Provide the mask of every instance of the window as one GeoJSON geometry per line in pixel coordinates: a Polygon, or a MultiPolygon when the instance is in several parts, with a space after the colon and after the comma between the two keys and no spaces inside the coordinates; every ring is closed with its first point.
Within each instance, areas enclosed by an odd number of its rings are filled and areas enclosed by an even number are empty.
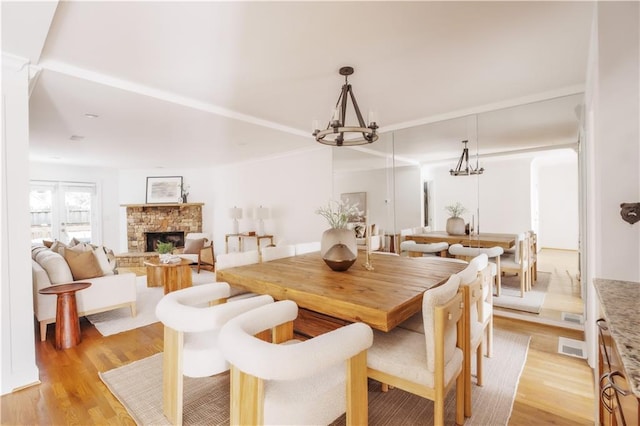
{"type": "Polygon", "coordinates": [[[44,240],[59,240],[67,244],[72,238],[89,243],[95,235],[96,185],[92,183],[74,183],[62,182],[34,181],[31,183],[30,194],[31,235],[32,242],[40,242],[44,240]]]}

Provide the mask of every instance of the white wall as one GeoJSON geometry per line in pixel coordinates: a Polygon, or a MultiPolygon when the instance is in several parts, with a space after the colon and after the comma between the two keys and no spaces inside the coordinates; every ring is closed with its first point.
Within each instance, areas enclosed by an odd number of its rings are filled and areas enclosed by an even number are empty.
{"type": "Polygon", "coordinates": [[[395,168],[393,174],[391,168],[349,172],[345,171],[334,173],[333,199],[339,200],[342,193],[361,192],[367,192],[367,208],[371,217],[371,223],[376,224],[378,229],[385,233],[399,232],[402,228],[419,226],[421,211],[421,184],[419,171],[417,167],[395,168]]]}
{"type": "Polygon", "coordinates": [[[29,204],[29,166],[28,162],[29,144],[29,125],[28,102],[29,68],[27,60],[7,57],[2,55],[2,142],[0,154],[0,180],[1,194],[0,225],[1,233],[0,244],[1,328],[1,362],[2,366],[0,378],[1,393],[5,394],[17,388],[36,383],[39,379],[35,356],[34,338],[33,303],[31,276],[29,204]]]}
{"type": "MultiPolygon", "coordinates": [[[[599,305],[593,283],[594,278],[613,279],[640,282],[640,224],[630,225],[620,218],[620,202],[640,202],[640,94],[640,5],[636,2],[597,2],[589,56],[585,97],[585,141],[581,156],[583,169],[582,191],[585,209],[582,241],[584,260],[581,264],[584,287],[586,292],[585,313],[585,332],[590,365],[595,369],[598,340],[595,322],[600,315],[599,305]]],[[[597,417],[598,399],[594,403],[594,412],[597,417]]],[[[594,387],[599,386],[597,376],[594,381],[594,387]]]]}
{"type": "MultiPolygon", "coordinates": [[[[239,232],[256,231],[254,208],[261,206],[269,208],[270,218],[264,221],[265,233],[274,235],[275,243],[294,243],[320,240],[321,234],[327,226],[323,219],[313,212],[331,198],[332,174],[330,147],[319,146],[310,150],[281,157],[209,169],[141,169],[121,171],[119,177],[120,204],[145,204],[146,180],[147,176],[182,176],[184,183],[190,186],[189,202],[203,202],[203,231],[212,234],[216,254],[225,253],[225,234],[233,233],[233,223],[229,216],[229,209],[235,206],[243,208],[243,218],[239,220],[239,232]]],[[[124,242],[119,251],[126,252],[126,210],[123,206],[120,210],[120,240],[124,242]]],[[[245,249],[255,248],[255,240],[246,240],[245,249]]],[[[230,242],[230,251],[237,250],[237,239],[230,242]]]]}
{"type": "Polygon", "coordinates": [[[219,168],[212,172],[211,180],[213,199],[209,200],[213,207],[214,239],[217,254],[224,252],[224,234],[232,233],[232,221],[229,217],[229,209],[235,206],[243,208],[243,217],[240,221],[240,231],[256,230],[256,223],[253,210],[261,205],[270,209],[270,218],[264,221],[265,232],[274,235],[276,244],[292,244],[304,242],[319,241],[324,230],[328,228],[326,221],[315,213],[316,209],[325,204],[332,196],[332,158],[330,146],[319,146],[308,151],[260,161],[219,168]]]}
{"type": "Polygon", "coordinates": [[[423,225],[422,202],[423,204],[423,189],[421,177],[421,172],[418,166],[413,167],[409,166],[405,167],[399,167],[394,169],[394,193],[395,205],[394,203],[396,233],[400,233],[402,229],[417,227],[423,225]]]}
{"type": "Polygon", "coordinates": [[[593,162],[594,186],[592,195],[595,199],[594,207],[595,235],[593,243],[595,267],[595,277],[636,281],[640,281],[640,224],[630,225],[620,218],[620,204],[624,202],[640,202],[640,98],[640,65],[639,4],[635,2],[598,2],[598,59],[597,79],[591,82],[595,93],[595,104],[588,109],[595,111],[593,126],[594,131],[593,162]]]}
{"type": "Polygon", "coordinates": [[[426,166],[423,171],[425,178],[434,182],[433,194],[435,221],[434,230],[445,230],[448,215],[443,207],[459,202],[463,204],[467,211],[462,215],[466,223],[473,221],[480,232],[497,233],[516,233],[531,229],[531,187],[530,158],[499,158],[483,160],[484,174],[477,176],[451,176],[449,172],[450,165],[426,166]]]}
{"type": "Polygon", "coordinates": [[[537,170],[538,208],[539,226],[538,231],[538,248],[552,248],[578,250],[579,229],[578,186],[577,154],[571,151],[567,156],[548,158],[541,158],[534,160],[533,167],[537,170]]]}

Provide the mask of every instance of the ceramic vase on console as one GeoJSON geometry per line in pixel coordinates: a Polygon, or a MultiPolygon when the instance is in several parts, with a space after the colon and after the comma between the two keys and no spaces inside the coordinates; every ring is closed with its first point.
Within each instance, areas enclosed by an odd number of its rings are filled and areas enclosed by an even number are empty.
{"type": "Polygon", "coordinates": [[[447,234],[452,235],[465,235],[465,223],[463,217],[451,217],[447,219],[446,230],[447,234]]]}
{"type": "Polygon", "coordinates": [[[324,231],[321,240],[321,248],[320,252],[323,259],[330,268],[335,271],[345,271],[349,269],[357,259],[357,248],[355,232],[354,230],[343,228],[331,228],[324,231]]]}

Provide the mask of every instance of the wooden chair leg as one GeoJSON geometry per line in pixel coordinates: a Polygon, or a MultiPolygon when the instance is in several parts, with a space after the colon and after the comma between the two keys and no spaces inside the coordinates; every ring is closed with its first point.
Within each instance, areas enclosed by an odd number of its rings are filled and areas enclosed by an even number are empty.
{"type": "Polygon", "coordinates": [[[495,280],[496,282],[496,289],[498,298],[501,294],[501,279],[502,275],[500,263],[500,256],[496,257],[496,266],[497,272],[495,280]]]}
{"type": "Polygon", "coordinates": [[[368,425],[368,400],[367,377],[367,368],[366,351],[363,351],[348,360],[347,365],[347,400],[346,421],[347,425],[368,425]]]}
{"type": "MultiPolygon", "coordinates": [[[[469,349],[465,349],[465,355],[463,361],[463,367],[462,371],[461,376],[463,376],[463,383],[464,415],[466,417],[471,417],[472,413],[472,400],[471,396],[472,391],[471,374],[471,348],[467,348],[469,349]]],[[[466,343],[469,343],[468,339],[466,343]]]]}
{"type": "Polygon", "coordinates": [[[486,350],[486,356],[490,358],[493,357],[493,315],[492,315],[485,329],[486,337],[486,342],[485,346],[486,350]]]}
{"type": "MultiPolygon", "coordinates": [[[[464,384],[464,377],[462,373],[458,375],[456,383],[456,425],[463,425],[465,420],[464,405],[464,395],[465,391],[464,384]]],[[[435,421],[435,414],[434,419],[435,421]]]]}
{"type": "Polygon", "coordinates": [[[478,386],[483,386],[483,346],[485,346],[481,343],[478,347],[476,351],[476,378],[477,378],[476,382],[478,386]]]}
{"type": "Polygon", "coordinates": [[[242,372],[232,365],[230,369],[230,425],[262,425],[264,422],[264,382],[260,379],[242,372]]]}
{"type": "Polygon", "coordinates": [[[527,285],[526,280],[526,275],[524,272],[520,272],[522,273],[519,273],[520,277],[520,284],[521,294],[521,298],[524,298],[524,296],[526,289],[527,285]]]}
{"type": "Polygon", "coordinates": [[[163,412],[172,425],[182,425],[183,411],[183,373],[182,369],[183,361],[183,333],[169,327],[165,326],[164,331],[163,377],[163,412]]]}

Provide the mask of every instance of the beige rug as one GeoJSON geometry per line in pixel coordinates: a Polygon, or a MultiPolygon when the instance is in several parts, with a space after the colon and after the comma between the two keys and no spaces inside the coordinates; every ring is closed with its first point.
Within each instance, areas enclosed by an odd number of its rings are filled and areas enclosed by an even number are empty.
{"type": "MultiPolygon", "coordinates": [[[[164,295],[164,291],[162,287],[147,287],[146,282],[146,276],[136,277],[136,316],[132,318],[129,306],[112,310],[89,315],[85,316],[96,328],[103,336],[108,336],[148,325],[158,321],[155,312],[156,305],[164,295]]],[[[197,285],[211,282],[215,282],[215,273],[207,271],[201,271],[199,274],[192,270],[192,281],[193,285],[197,285]]]]}
{"type": "MultiPolygon", "coordinates": [[[[519,378],[525,363],[530,337],[522,334],[496,329],[494,339],[494,358],[485,358],[484,387],[473,386],[473,414],[464,425],[506,425],[510,416],[519,378]]],[[[162,413],[162,353],[100,374],[102,380],[139,425],[170,425],[162,413]]],[[[185,378],[184,425],[229,425],[229,377],[226,373],[214,377],[198,379],[185,378]]],[[[433,402],[397,389],[381,394],[378,382],[370,381],[369,390],[369,425],[433,425],[433,402]]],[[[455,388],[447,396],[445,407],[445,424],[455,424],[455,388]]],[[[345,425],[345,415],[335,421],[333,425],[345,425]]]]}
{"type": "Polygon", "coordinates": [[[509,274],[502,278],[502,282],[501,287],[502,291],[500,297],[493,296],[493,306],[513,310],[539,314],[542,308],[548,289],[552,273],[539,271],[537,275],[537,280],[533,286],[531,291],[527,291],[524,298],[520,297],[520,277],[512,274],[509,274]]]}

